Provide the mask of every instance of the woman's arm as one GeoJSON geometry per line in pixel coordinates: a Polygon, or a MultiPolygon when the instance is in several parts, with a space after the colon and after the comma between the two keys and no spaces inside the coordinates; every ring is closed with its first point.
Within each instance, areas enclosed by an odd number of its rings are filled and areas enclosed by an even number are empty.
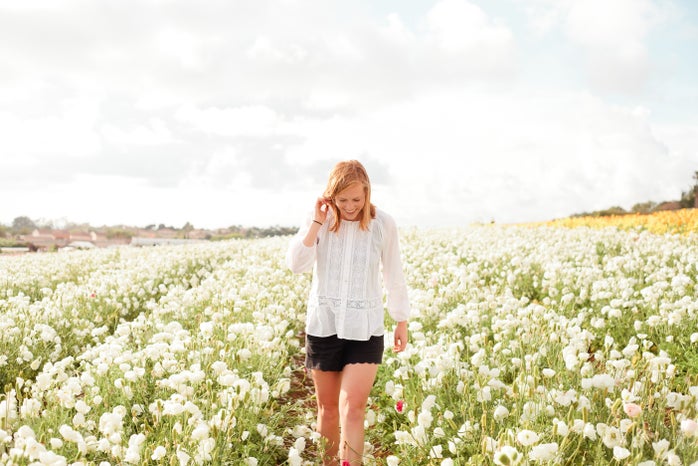
{"type": "Polygon", "coordinates": [[[316,246],[319,232],[327,219],[327,201],[323,198],[317,198],[313,215],[307,220],[305,225],[298,232],[291,241],[286,257],[286,261],[289,268],[295,273],[301,273],[311,271],[316,257],[316,246]]]}
{"type": "Polygon", "coordinates": [[[397,227],[392,217],[382,212],[383,221],[384,235],[382,255],[381,255],[383,279],[386,290],[388,311],[392,318],[398,323],[405,322],[405,331],[407,322],[410,312],[410,308],[406,283],[404,276],[400,253],[397,227]]]}

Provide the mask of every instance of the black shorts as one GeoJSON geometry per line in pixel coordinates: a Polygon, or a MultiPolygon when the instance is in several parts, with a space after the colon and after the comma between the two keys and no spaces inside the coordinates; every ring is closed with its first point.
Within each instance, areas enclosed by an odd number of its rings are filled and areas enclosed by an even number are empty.
{"type": "Polygon", "coordinates": [[[324,337],[306,335],[306,355],[305,364],[306,368],[327,371],[341,371],[347,364],[364,363],[381,364],[384,350],[384,336],[373,336],[366,341],[340,339],[335,335],[324,337]]]}

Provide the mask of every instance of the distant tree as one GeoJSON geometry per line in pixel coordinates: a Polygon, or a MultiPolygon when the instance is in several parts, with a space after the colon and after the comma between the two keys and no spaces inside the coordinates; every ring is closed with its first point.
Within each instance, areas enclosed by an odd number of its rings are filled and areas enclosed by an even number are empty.
{"type": "Polygon", "coordinates": [[[12,230],[14,234],[28,234],[36,228],[35,222],[28,217],[24,216],[14,218],[12,226],[12,230]]]}
{"type": "Polygon", "coordinates": [[[635,213],[646,214],[652,212],[657,205],[657,203],[653,201],[648,201],[636,204],[631,208],[631,212],[635,213]]]}
{"type": "Polygon", "coordinates": [[[70,231],[76,232],[81,231],[86,231],[91,229],[91,225],[88,223],[84,223],[66,222],[65,226],[64,228],[70,231]]]}
{"type": "Polygon", "coordinates": [[[126,229],[120,228],[110,228],[106,230],[106,237],[109,239],[114,239],[119,238],[126,239],[130,239],[134,236],[133,232],[126,229]]]}
{"type": "Polygon", "coordinates": [[[613,206],[613,207],[606,209],[602,211],[598,212],[598,215],[602,216],[623,215],[628,213],[622,207],[618,206],[613,206]]]}
{"type": "Polygon", "coordinates": [[[42,218],[35,221],[34,220],[35,228],[49,230],[54,228],[53,222],[51,220],[42,218]]]}
{"type": "Polygon", "coordinates": [[[696,206],[696,195],[698,192],[698,171],[695,171],[693,177],[694,181],[694,185],[685,192],[683,192],[681,197],[680,204],[682,208],[692,208],[696,206]]]}
{"type": "Polygon", "coordinates": [[[189,234],[194,230],[194,226],[189,222],[185,222],[187,223],[182,227],[183,235],[184,233],[184,238],[189,238],[189,234]]]}
{"type": "Polygon", "coordinates": [[[6,238],[8,234],[8,228],[4,225],[0,224],[0,238],[6,238]]]}

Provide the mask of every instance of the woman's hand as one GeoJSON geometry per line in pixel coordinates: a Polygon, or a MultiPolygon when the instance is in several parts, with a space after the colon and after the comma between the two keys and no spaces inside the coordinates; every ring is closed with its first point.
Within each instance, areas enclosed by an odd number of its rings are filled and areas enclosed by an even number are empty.
{"type": "Polygon", "coordinates": [[[331,201],[323,197],[319,197],[316,201],[315,206],[313,220],[310,224],[306,235],[303,240],[303,244],[307,247],[311,247],[317,243],[317,236],[322,225],[327,219],[329,206],[331,201]]]}
{"type": "Polygon", "coordinates": [[[404,351],[407,345],[408,335],[407,321],[402,321],[397,323],[397,325],[394,331],[394,344],[393,351],[396,353],[404,351]]]}
{"type": "Polygon", "coordinates": [[[328,214],[328,210],[331,202],[329,199],[322,197],[318,197],[315,204],[314,215],[314,220],[315,220],[321,223],[325,223],[328,214]]]}

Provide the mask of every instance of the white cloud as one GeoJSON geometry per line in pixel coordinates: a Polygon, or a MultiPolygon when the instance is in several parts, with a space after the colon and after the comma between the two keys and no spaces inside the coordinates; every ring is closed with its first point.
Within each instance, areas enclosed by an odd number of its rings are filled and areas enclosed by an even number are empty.
{"type": "Polygon", "coordinates": [[[578,48],[586,64],[586,72],[593,87],[601,91],[636,94],[644,90],[656,66],[649,53],[648,44],[652,31],[675,14],[671,2],[664,0],[521,0],[527,13],[530,28],[540,36],[551,35],[558,27],[567,39],[578,48]]]}
{"type": "Polygon", "coordinates": [[[176,119],[182,122],[190,124],[190,128],[209,134],[215,134],[233,137],[242,136],[255,136],[260,137],[274,135],[280,122],[279,116],[270,108],[258,105],[232,108],[211,108],[201,109],[189,106],[180,108],[175,114],[176,119]]]}
{"type": "Polygon", "coordinates": [[[385,164],[393,181],[383,192],[408,222],[410,216],[456,222],[495,219],[507,222],[537,220],[618,205],[629,208],[635,203],[650,199],[671,199],[680,173],[666,168],[672,163],[672,153],[653,134],[646,112],[614,106],[585,93],[531,94],[523,97],[519,92],[491,94],[471,91],[428,95],[357,118],[317,120],[297,130],[305,134],[305,142],[290,152],[290,161],[301,163],[304,159],[321,160],[329,154],[342,158],[367,154],[385,164]]]}
{"type": "Polygon", "coordinates": [[[658,19],[659,14],[652,0],[617,0],[610,2],[599,0],[578,0],[571,3],[566,20],[566,29],[569,36],[575,41],[582,45],[596,49],[611,48],[620,50],[641,46],[651,27],[658,19]]]}
{"type": "Polygon", "coordinates": [[[301,46],[297,44],[276,44],[273,39],[267,36],[258,36],[255,40],[251,47],[245,53],[252,59],[271,62],[281,62],[287,64],[296,64],[301,62],[308,56],[308,52],[301,46]]]}
{"type": "MultiPolygon", "coordinates": [[[[542,219],[619,204],[628,208],[637,201],[673,199],[696,167],[696,123],[685,108],[676,121],[657,122],[656,107],[665,97],[648,92],[648,78],[659,79],[650,41],[675,19],[665,0],[587,0],[508,0],[496,15],[492,3],[478,0],[427,1],[422,10],[397,4],[382,16],[369,16],[381,4],[332,0],[215,2],[126,0],[112,5],[77,0],[33,6],[0,5],[0,196],[22,200],[4,214],[121,222],[153,223],[206,225],[298,223],[324,186],[328,171],[338,159],[358,158],[366,163],[375,182],[375,200],[405,223],[463,224],[475,220],[517,221],[542,219]],[[533,37],[521,25],[524,10],[536,14],[533,37]],[[574,65],[563,74],[573,80],[544,86],[568,64],[574,65]],[[557,56],[561,51],[580,53],[580,59],[557,56]],[[91,199],[75,202],[80,193],[90,193],[91,199]],[[33,33],[47,31],[50,41],[33,33]]],[[[694,90],[694,76],[684,76],[680,87],[663,80],[652,90],[673,93],[669,102],[686,103],[685,92],[694,90]]],[[[675,60],[691,60],[675,47],[675,60]]]]}
{"type": "Polygon", "coordinates": [[[473,54],[479,57],[494,53],[499,55],[508,53],[509,49],[512,45],[512,34],[506,26],[493,22],[480,7],[466,0],[440,0],[427,14],[426,21],[428,29],[428,40],[433,42],[439,47],[450,53],[458,53],[473,54]]]}
{"type": "Polygon", "coordinates": [[[600,0],[586,0],[573,2],[567,18],[566,31],[570,38],[584,48],[588,57],[591,78],[595,84],[603,89],[627,91],[636,91],[644,86],[651,68],[646,42],[650,29],[659,20],[657,10],[652,0],[618,0],[611,2],[600,0]]]}
{"type": "Polygon", "coordinates": [[[101,134],[108,143],[117,145],[156,146],[166,144],[170,144],[176,141],[174,136],[164,121],[158,118],[152,118],[144,125],[140,125],[134,128],[125,129],[108,123],[101,128],[101,134]]]}
{"type": "Polygon", "coordinates": [[[32,158],[55,157],[84,157],[96,154],[100,148],[100,143],[98,135],[94,129],[97,112],[96,106],[87,99],[77,99],[64,102],[57,114],[34,115],[33,111],[29,110],[29,115],[24,115],[13,112],[5,111],[0,112],[0,127],[3,133],[0,151],[7,157],[27,157],[32,158]]]}
{"type": "Polygon", "coordinates": [[[391,13],[386,17],[387,23],[385,26],[379,26],[379,32],[386,40],[400,46],[406,47],[414,43],[416,39],[414,34],[403,22],[399,15],[395,13],[391,13]]]}

